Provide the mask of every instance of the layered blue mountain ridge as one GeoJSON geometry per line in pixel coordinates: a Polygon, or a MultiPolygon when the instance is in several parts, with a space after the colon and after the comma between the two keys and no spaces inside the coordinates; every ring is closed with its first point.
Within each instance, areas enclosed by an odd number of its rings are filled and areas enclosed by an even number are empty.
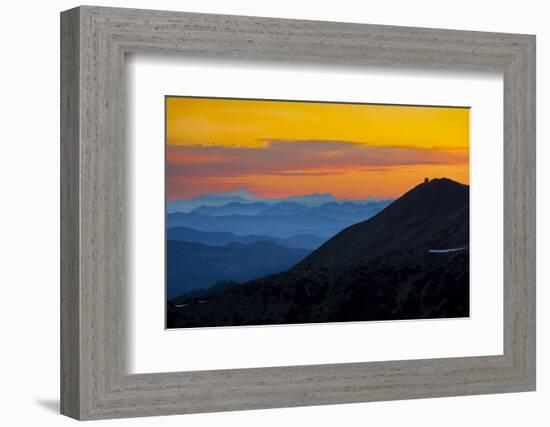
{"type": "Polygon", "coordinates": [[[168,299],[201,289],[205,289],[225,283],[239,283],[286,270],[296,264],[331,237],[350,225],[370,218],[390,204],[394,199],[341,200],[328,193],[278,198],[261,198],[242,188],[234,191],[205,194],[191,199],[168,201],[167,206],[166,224],[167,248],[167,293],[168,299]]]}

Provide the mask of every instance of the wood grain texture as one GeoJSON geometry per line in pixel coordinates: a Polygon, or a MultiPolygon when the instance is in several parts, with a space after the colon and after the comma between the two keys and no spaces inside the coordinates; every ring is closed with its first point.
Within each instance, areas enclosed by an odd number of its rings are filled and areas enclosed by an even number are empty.
{"type": "Polygon", "coordinates": [[[79,58],[79,10],[72,10],[63,15],[61,22],[61,77],[62,99],[60,115],[62,124],[60,132],[61,137],[60,162],[62,166],[61,181],[61,243],[61,336],[60,343],[61,365],[60,376],[61,396],[61,412],[73,417],[78,417],[80,413],[80,385],[79,376],[80,370],[79,319],[80,315],[79,308],[80,295],[79,280],[79,155],[79,103],[80,89],[78,76],[80,67],[79,58]]]}
{"type": "Polygon", "coordinates": [[[535,390],[535,38],[529,35],[461,31],[140,10],[82,7],[62,13],[62,181],[62,370],[61,387],[62,413],[78,419],[94,419],[281,407],[535,390]],[[232,58],[269,61],[289,61],[296,66],[307,63],[352,67],[383,65],[460,70],[487,70],[504,72],[504,196],[504,355],[496,356],[187,372],[129,375],[125,367],[126,349],[125,300],[127,280],[126,169],[124,56],[128,53],[175,54],[190,57],[232,58]]]}

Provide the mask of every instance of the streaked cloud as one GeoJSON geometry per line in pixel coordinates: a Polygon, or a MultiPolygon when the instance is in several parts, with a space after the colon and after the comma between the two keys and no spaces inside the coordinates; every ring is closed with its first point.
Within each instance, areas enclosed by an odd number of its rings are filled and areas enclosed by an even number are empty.
{"type": "Polygon", "coordinates": [[[233,177],[262,174],[272,175],[305,176],[340,174],[349,169],[370,170],[400,166],[457,164],[468,162],[468,150],[438,150],[408,147],[373,146],[368,144],[351,141],[321,140],[298,140],[266,139],[263,148],[255,148],[193,145],[189,146],[168,146],[167,155],[167,172],[169,176],[192,177],[233,177]]]}

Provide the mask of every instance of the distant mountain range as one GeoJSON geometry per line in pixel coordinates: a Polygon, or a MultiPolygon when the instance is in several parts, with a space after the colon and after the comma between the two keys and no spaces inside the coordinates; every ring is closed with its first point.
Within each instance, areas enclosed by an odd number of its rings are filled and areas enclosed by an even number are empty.
{"type": "Polygon", "coordinates": [[[281,238],[288,238],[294,235],[303,234],[313,234],[325,239],[330,237],[351,224],[368,219],[391,203],[391,199],[385,200],[371,200],[359,203],[353,202],[333,202],[325,203],[315,206],[306,205],[300,202],[286,200],[281,202],[274,203],[256,202],[245,203],[239,202],[230,202],[226,204],[217,206],[210,206],[202,205],[188,212],[175,212],[167,214],[167,228],[187,227],[206,232],[215,232],[224,231],[239,235],[258,234],[281,238]]]}
{"type": "Polygon", "coordinates": [[[201,206],[221,206],[232,202],[243,203],[251,203],[255,201],[256,197],[245,189],[239,189],[234,191],[213,193],[203,195],[190,199],[186,199],[170,201],[167,204],[167,213],[180,212],[189,212],[201,206]]]}
{"type": "Polygon", "coordinates": [[[252,234],[246,235],[238,235],[228,232],[206,232],[197,230],[187,227],[175,227],[167,229],[167,240],[194,242],[212,246],[226,246],[232,243],[248,244],[260,241],[270,241],[284,247],[291,248],[314,249],[320,246],[326,239],[312,234],[298,234],[285,239],[278,238],[267,235],[256,235],[252,234]]]}
{"type": "Polygon", "coordinates": [[[193,212],[189,213],[177,213],[167,215],[167,228],[183,226],[206,232],[227,231],[237,235],[260,234],[285,239],[298,234],[311,234],[326,238],[335,234],[350,224],[350,222],[315,214],[305,215],[301,214],[289,215],[239,215],[211,216],[193,212]]]}
{"type": "Polygon", "coordinates": [[[287,270],[332,236],[350,224],[371,217],[389,204],[392,200],[341,201],[329,194],[315,194],[277,199],[262,199],[243,189],[230,192],[214,193],[200,196],[193,199],[170,202],[166,219],[167,257],[167,288],[169,298],[188,292],[215,287],[220,290],[219,282],[239,283],[287,270]]]}
{"type": "Polygon", "coordinates": [[[447,179],[435,179],[417,186],[375,215],[346,228],[284,272],[270,275],[241,284],[225,284],[201,296],[183,295],[169,301],[167,315],[168,327],[181,327],[272,324],[458,317],[469,316],[469,187],[447,179]]]}
{"type": "Polygon", "coordinates": [[[379,201],[371,201],[358,203],[354,202],[332,202],[326,203],[316,206],[309,206],[298,202],[290,201],[286,201],[270,204],[263,202],[242,203],[238,202],[231,202],[225,205],[219,206],[201,206],[188,213],[198,213],[211,216],[243,215],[252,216],[260,215],[273,216],[310,215],[325,216],[333,219],[356,222],[363,220],[373,215],[393,201],[390,199],[379,201]]]}
{"type": "Polygon", "coordinates": [[[189,199],[175,200],[167,202],[167,213],[182,212],[189,212],[201,207],[218,207],[233,203],[244,204],[261,203],[265,205],[270,205],[285,202],[294,202],[301,205],[313,207],[322,205],[327,203],[338,202],[366,203],[380,200],[376,199],[354,200],[342,199],[338,199],[330,193],[315,193],[307,195],[284,197],[286,198],[261,198],[243,188],[232,191],[211,193],[189,199]]]}

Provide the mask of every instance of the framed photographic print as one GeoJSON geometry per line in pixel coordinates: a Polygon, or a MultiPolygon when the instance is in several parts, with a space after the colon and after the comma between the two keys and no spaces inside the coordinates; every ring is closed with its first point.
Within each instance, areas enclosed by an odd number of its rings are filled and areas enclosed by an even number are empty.
{"type": "Polygon", "coordinates": [[[469,108],[240,99],[166,97],[166,238],[167,328],[175,328],[437,318],[469,317],[469,108]]]}
{"type": "Polygon", "coordinates": [[[190,413],[535,390],[535,36],[458,31],[84,6],[61,13],[62,219],[61,412],[78,420],[190,413]]]}

